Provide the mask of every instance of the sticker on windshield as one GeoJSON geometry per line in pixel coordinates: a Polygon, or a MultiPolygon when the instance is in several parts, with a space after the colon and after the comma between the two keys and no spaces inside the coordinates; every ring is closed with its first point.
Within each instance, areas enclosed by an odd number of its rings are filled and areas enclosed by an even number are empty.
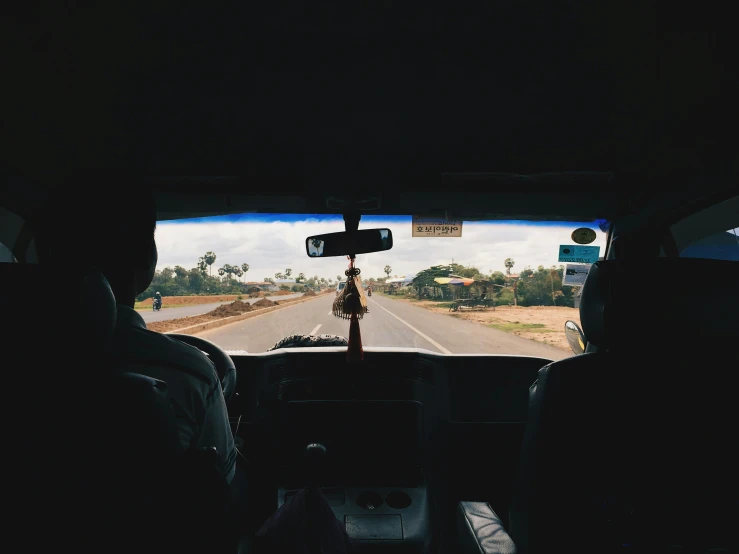
{"type": "Polygon", "coordinates": [[[562,245],[560,244],[558,262],[589,264],[598,261],[600,248],[599,246],[562,245]]]}
{"type": "Polygon", "coordinates": [[[574,242],[581,245],[586,245],[592,243],[596,238],[596,234],[594,230],[586,227],[582,227],[577,229],[572,232],[571,237],[574,242]]]}
{"type": "Polygon", "coordinates": [[[582,286],[584,283],[591,266],[582,264],[567,264],[565,270],[564,276],[562,281],[563,285],[572,286],[582,286]]]}
{"type": "Polygon", "coordinates": [[[414,216],[412,218],[412,237],[462,237],[462,220],[449,220],[443,217],[414,216]]]}

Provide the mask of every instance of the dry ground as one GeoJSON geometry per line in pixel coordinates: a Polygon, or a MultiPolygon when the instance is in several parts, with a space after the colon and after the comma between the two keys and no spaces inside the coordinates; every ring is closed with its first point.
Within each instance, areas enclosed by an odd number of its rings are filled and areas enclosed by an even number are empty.
{"type": "Polygon", "coordinates": [[[513,333],[524,338],[540,341],[564,350],[570,351],[564,332],[564,325],[567,320],[573,320],[580,326],[579,309],[565,307],[537,306],[528,307],[500,306],[494,310],[490,308],[486,311],[471,311],[449,312],[449,302],[440,303],[426,300],[420,301],[394,296],[387,296],[395,300],[405,301],[432,311],[471,321],[497,329],[513,333]]]}

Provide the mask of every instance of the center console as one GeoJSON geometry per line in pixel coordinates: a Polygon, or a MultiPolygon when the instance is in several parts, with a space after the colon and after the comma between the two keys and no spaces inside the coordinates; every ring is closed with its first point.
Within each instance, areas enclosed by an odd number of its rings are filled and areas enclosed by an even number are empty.
{"type": "MultiPolygon", "coordinates": [[[[320,490],[332,508],[338,520],[344,523],[347,532],[350,537],[363,543],[366,548],[376,545],[385,551],[412,552],[427,552],[427,542],[430,532],[427,494],[426,487],[404,488],[369,486],[356,486],[321,487],[320,490]]],[[[280,506],[296,494],[297,490],[280,488],[278,502],[280,506]]]]}
{"type": "Polygon", "coordinates": [[[431,553],[431,493],[424,468],[429,467],[427,452],[431,431],[438,427],[437,420],[444,415],[445,389],[436,385],[446,381],[443,365],[438,360],[419,355],[410,355],[403,364],[396,363],[395,352],[366,352],[365,364],[347,367],[345,352],[316,349],[284,349],[252,357],[249,375],[256,384],[250,404],[257,408],[246,417],[263,427],[273,465],[269,468],[275,486],[270,492],[279,509],[302,489],[314,490],[310,482],[320,491],[351,538],[360,543],[360,551],[431,553]],[[320,478],[311,474],[306,461],[306,446],[321,444],[320,478]]]}
{"type": "Polygon", "coordinates": [[[426,553],[430,534],[429,502],[420,457],[423,432],[423,406],[420,402],[403,400],[300,400],[288,402],[286,417],[289,423],[284,429],[285,460],[304,460],[305,444],[318,443],[322,448],[320,477],[312,476],[303,464],[286,465],[278,482],[278,507],[287,502],[308,483],[316,481],[322,494],[351,538],[361,543],[365,551],[378,547],[385,551],[426,553]]]}

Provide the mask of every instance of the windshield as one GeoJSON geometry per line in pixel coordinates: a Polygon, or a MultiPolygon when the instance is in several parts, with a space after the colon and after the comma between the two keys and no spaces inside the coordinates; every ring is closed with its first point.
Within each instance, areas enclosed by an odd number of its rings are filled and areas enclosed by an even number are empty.
{"type": "MultiPolygon", "coordinates": [[[[567,319],[579,323],[578,303],[580,290],[590,264],[604,255],[607,226],[602,221],[576,222],[484,221],[462,222],[460,236],[415,236],[411,216],[362,216],[359,229],[387,227],[393,232],[394,245],[391,250],[358,255],[356,260],[369,310],[360,323],[363,346],[420,348],[446,354],[514,354],[559,359],[572,355],[563,331],[567,319]]],[[[333,302],[343,293],[348,260],[342,257],[312,258],[305,254],[305,240],[308,236],[345,230],[342,217],[326,215],[246,214],[159,222],[155,233],[160,257],[152,286],[137,298],[137,308],[151,329],[167,333],[189,329],[228,351],[265,352],[286,336],[297,334],[348,336],[349,322],[332,314],[333,302]],[[154,311],[152,301],[155,291],[162,292],[162,308],[154,311]]]]}

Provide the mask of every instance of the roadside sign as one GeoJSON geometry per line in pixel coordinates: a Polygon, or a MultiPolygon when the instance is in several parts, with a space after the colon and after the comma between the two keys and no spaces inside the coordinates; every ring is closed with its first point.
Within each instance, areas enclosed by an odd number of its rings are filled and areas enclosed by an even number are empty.
{"type": "Polygon", "coordinates": [[[449,220],[444,217],[422,216],[413,216],[412,217],[412,237],[462,237],[462,220],[449,220]]]}
{"type": "Polygon", "coordinates": [[[589,264],[598,261],[600,248],[599,246],[565,245],[560,245],[558,262],[589,264]]]}
{"type": "Polygon", "coordinates": [[[582,286],[584,283],[591,266],[583,264],[567,264],[565,270],[562,283],[568,286],[582,286]]]}

